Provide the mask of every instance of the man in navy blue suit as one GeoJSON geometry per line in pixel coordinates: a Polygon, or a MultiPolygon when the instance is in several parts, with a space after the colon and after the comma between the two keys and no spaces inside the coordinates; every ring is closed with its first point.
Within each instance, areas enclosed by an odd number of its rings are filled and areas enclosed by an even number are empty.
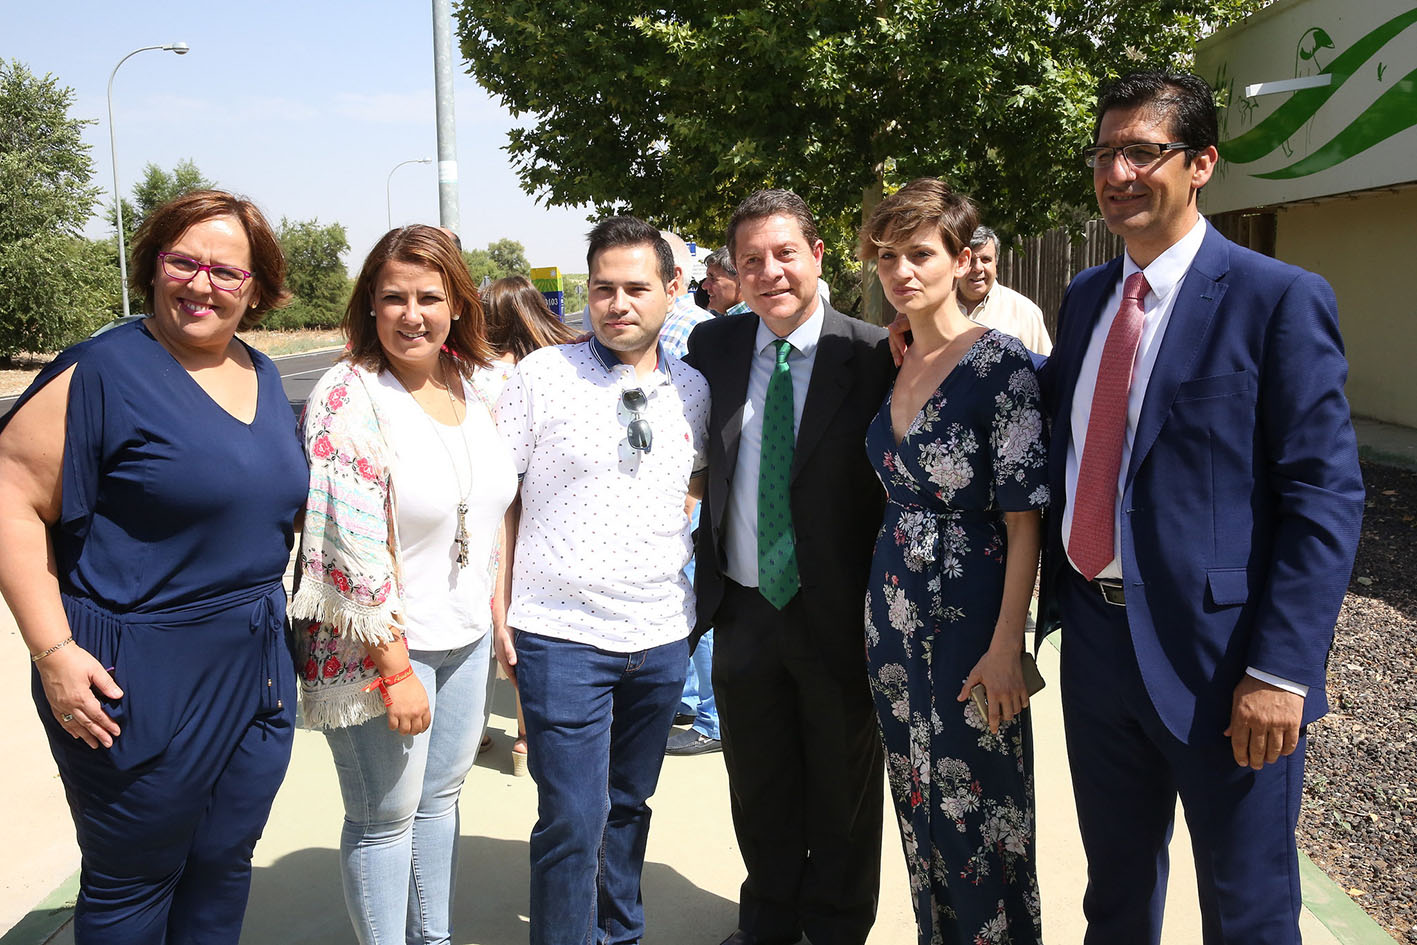
{"type": "Polygon", "coordinates": [[[1040,376],[1051,423],[1050,477],[1052,497],[1045,548],[1041,629],[1065,627],[1060,686],[1074,791],[1089,869],[1085,908],[1088,945],[1159,943],[1175,800],[1181,798],[1195,853],[1205,943],[1299,943],[1300,885],[1294,836],[1301,794],[1306,724],[1325,713],[1325,663],[1359,539],[1363,490],[1344,386],[1346,369],[1333,292],[1322,278],[1232,244],[1198,215],[1197,196],[1217,165],[1217,120],[1211,88],[1196,76],[1140,72],[1120,79],[1100,94],[1094,145],[1084,151],[1104,221],[1126,244],[1125,256],[1078,275],[1062,302],[1056,345],[1040,376]]]}

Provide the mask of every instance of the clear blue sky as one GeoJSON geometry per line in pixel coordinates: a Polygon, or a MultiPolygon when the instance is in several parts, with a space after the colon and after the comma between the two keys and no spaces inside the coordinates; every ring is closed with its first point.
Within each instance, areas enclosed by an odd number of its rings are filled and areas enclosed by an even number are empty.
{"type": "MultiPolygon", "coordinates": [[[[188,157],[217,185],[254,199],[275,223],[282,217],[344,223],[352,249],[347,263],[353,270],[386,228],[385,184],[391,169],[402,160],[431,156],[435,164],[400,167],[392,179],[392,223],[439,222],[430,0],[287,0],[208,5],[137,4],[123,0],[76,0],[62,5],[5,1],[0,10],[0,57],[22,60],[36,74],[51,74],[76,93],[71,116],[98,120],[85,131],[105,205],[113,189],[105,94],[109,73],[123,55],[140,46],[185,41],[192,49],[185,57],[158,50],[135,55],[119,69],[113,90],[121,189],[128,194],[147,161],[168,168],[188,157]]],[[[454,41],[462,240],[468,250],[506,236],[524,243],[532,266],[557,265],[565,272],[584,272],[586,209],[545,208],[521,190],[504,148],[512,117],[468,76],[454,41]]],[[[110,228],[95,219],[87,235],[104,235],[110,228]]]]}

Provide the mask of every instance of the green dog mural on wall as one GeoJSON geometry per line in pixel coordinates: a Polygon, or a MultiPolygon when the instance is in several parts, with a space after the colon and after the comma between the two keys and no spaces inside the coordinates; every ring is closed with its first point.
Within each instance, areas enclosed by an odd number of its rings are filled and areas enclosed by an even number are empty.
{"type": "MultiPolygon", "coordinates": [[[[1399,14],[1373,30],[1336,55],[1326,67],[1321,64],[1320,55],[1337,48],[1326,30],[1312,26],[1301,35],[1295,53],[1295,75],[1330,75],[1330,82],[1323,86],[1298,90],[1259,124],[1237,136],[1220,142],[1220,155],[1232,165],[1248,164],[1280,150],[1288,157],[1294,153],[1289,143],[1293,135],[1306,125],[1352,76],[1369,63],[1388,42],[1417,22],[1417,8],[1399,14]]],[[[1259,179],[1282,180],[1304,177],[1333,167],[1417,124],[1417,67],[1389,86],[1349,124],[1325,144],[1298,161],[1278,169],[1250,175],[1259,179]]],[[[1241,99],[1242,118],[1247,122],[1254,107],[1253,99],[1241,99]]],[[[1378,61],[1375,65],[1379,85],[1383,83],[1386,64],[1378,61]]]]}

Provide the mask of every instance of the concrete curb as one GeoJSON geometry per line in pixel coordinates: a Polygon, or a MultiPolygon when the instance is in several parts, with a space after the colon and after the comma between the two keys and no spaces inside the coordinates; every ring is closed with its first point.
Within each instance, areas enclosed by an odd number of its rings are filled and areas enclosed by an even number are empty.
{"type": "Polygon", "coordinates": [[[1411,428],[1363,417],[1354,416],[1352,421],[1359,448],[1360,458],[1376,463],[1412,470],[1417,468],[1417,431],[1411,428]]]}
{"type": "Polygon", "coordinates": [[[1299,865],[1304,906],[1344,945],[1395,945],[1395,941],[1338,885],[1300,850],[1299,865]]]}
{"type": "Polygon", "coordinates": [[[48,896],[7,933],[0,937],[0,945],[44,945],[67,926],[72,919],[79,885],[79,873],[77,871],[48,896]]]}

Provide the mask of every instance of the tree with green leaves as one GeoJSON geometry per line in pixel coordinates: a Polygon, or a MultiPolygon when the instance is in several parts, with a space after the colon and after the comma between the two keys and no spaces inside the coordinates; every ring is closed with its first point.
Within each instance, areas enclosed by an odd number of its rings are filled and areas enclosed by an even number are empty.
{"type": "Polygon", "coordinates": [[[340,255],[350,250],[346,232],[341,223],[322,225],[316,220],[292,221],[282,218],[277,235],[287,262],[287,286],[294,296],[288,305],[270,314],[263,324],[269,328],[337,327],[343,316],[350,289],[349,279],[340,255]]]}
{"type": "Polygon", "coordinates": [[[490,243],[485,249],[473,249],[462,254],[472,276],[474,283],[480,286],[486,280],[494,280],[513,274],[529,275],[530,267],[526,258],[524,244],[506,237],[490,243]]]}
{"type": "Polygon", "coordinates": [[[530,271],[530,266],[525,254],[525,246],[520,242],[508,238],[504,238],[488,244],[487,252],[490,257],[503,271],[504,276],[513,274],[528,275],[530,271]]]}
{"type": "Polygon", "coordinates": [[[708,243],[720,242],[733,207],[752,190],[772,185],[798,191],[816,212],[827,244],[834,299],[851,300],[854,232],[883,194],[917,176],[940,176],[979,200],[991,225],[1010,237],[1032,234],[1091,215],[1090,179],[1076,155],[1090,139],[1093,101],[1100,82],[1134,66],[1185,67],[1200,36],[1266,4],[1269,0],[1173,0],[1149,5],[1126,0],[780,0],[724,5],[667,0],[651,7],[625,0],[466,0],[458,6],[459,37],[471,74],[517,116],[533,119],[509,132],[508,148],[524,189],[553,205],[592,204],[598,214],[630,212],[708,243]]]}
{"type": "MultiPolygon", "coordinates": [[[[125,244],[130,245],[137,230],[151,212],[174,198],[198,190],[214,189],[217,185],[214,181],[204,176],[191,158],[179,161],[170,172],[151,162],[146,164],[141,178],[132,188],[133,200],[123,199],[123,217],[125,244]]],[[[110,225],[116,227],[116,214],[111,202],[107,210],[107,218],[110,225]]]]}
{"type": "Polygon", "coordinates": [[[586,306],[588,301],[588,273],[563,273],[564,310],[567,314],[583,310],[586,306]]]}
{"type": "Polygon", "coordinates": [[[117,272],[108,266],[102,249],[79,235],[100,193],[91,183],[93,167],[89,146],[82,141],[82,127],[90,122],[68,116],[74,95],[51,75],[36,77],[21,61],[0,59],[0,358],[8,359],[19,351],[43,352],[56,350],[82,338],[108,317],[107,309],[118,292],[117,272]]]}

